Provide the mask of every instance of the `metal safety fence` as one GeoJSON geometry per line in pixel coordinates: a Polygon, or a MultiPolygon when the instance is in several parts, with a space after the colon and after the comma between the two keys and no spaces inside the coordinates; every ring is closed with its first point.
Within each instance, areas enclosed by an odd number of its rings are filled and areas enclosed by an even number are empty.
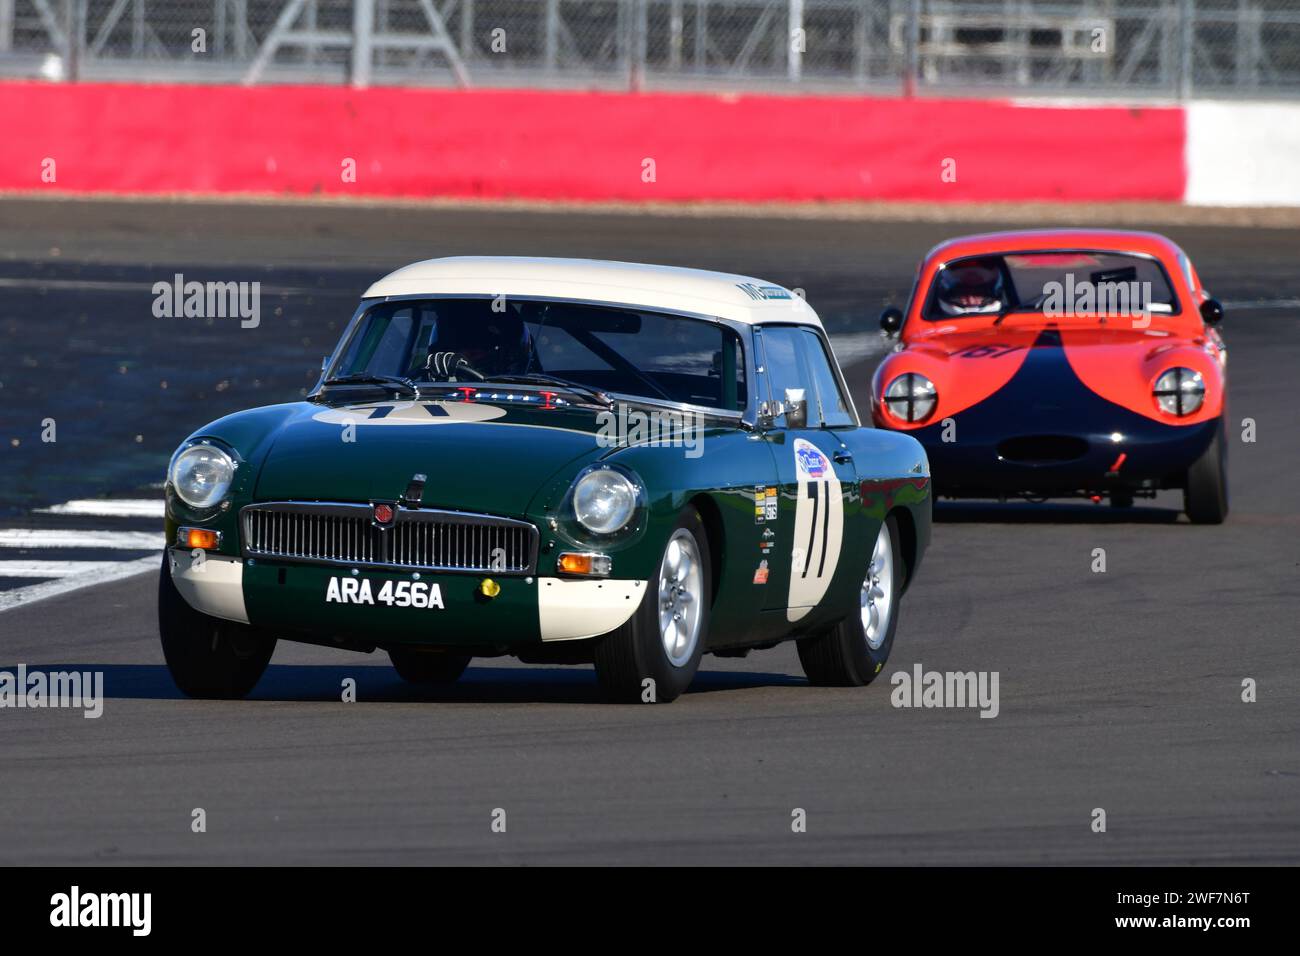
{"type": "Polygon", "coordinates": [[[659,0],[0,0],[0,76],[76,80],[256,83],[293,82],[472,87],[910,92],[942,94],[1189,97],[1193,95],[1291,97],[1300,93],[1300,0],[659,0]]]}

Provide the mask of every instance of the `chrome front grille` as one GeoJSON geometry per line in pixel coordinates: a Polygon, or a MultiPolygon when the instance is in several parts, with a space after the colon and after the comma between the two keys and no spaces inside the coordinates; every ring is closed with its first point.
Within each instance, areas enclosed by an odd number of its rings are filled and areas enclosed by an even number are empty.
{"type": "Polygon", "coordinates": [[[387,527],[374,521],[372,505],[293,502],[269,502],[246,506],[241,512],[244,556],[321,564],[506,575],[534,573],[537,549],[538,529],[526,522],[493,516],[429,509],[410,509],[393,505],[396,517],[387,527]]]}

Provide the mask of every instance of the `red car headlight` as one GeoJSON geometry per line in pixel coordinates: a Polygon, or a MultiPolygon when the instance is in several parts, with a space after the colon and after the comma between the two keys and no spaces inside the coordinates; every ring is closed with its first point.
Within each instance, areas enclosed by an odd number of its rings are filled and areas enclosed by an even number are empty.
{"type": "Polygon", "coordinates": [[[1174,367],[1162,373],[1156,381],[1153,391],[1153,395],[1160,409],[1168,414],[1183,417],[1193,414],[1203,405],[1205,393],[1205,385],[1201,373],[1184,367],[1174,367]]]}
{"type": "Polygon", "coordinates": [[[937,400],[937,389],[929,379],[918,373],[908,372],[898,376],[889,383],[884,392],[884,402],[886,407],[894,417],[910,423],[924,421],[933,413],[937,400]]]}

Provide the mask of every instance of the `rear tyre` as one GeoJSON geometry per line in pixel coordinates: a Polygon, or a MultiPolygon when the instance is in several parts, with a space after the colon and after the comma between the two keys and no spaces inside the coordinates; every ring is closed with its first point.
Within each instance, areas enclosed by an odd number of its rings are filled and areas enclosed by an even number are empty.
{"type": "Polygon", "coordinates": [[[860,686],[870,683],[883,668],[891,649],[899,617],[899,603],[905,582],[906,568],[902,559],[901,538],[896,518],[890,514],[881,526],[859,594],[859,603],[841,622],[820,634],[800,639],[797,643],[798,654],[808,680],[816,686],[860,686]]]}
{"type": "Polygon", "coordinates": [[[449,651],[405,648],[389,648],[388,653],[392,664],[402,679],[413,684],[433,685],[454,683],[460,678],[471,660],[471,655],[449,651]]]}
{"type": "Polygon", "coordinates": [[[1213,440],[1199,459],[1189,468],[1184,493],[1184,510],[1193,524],[1220,524],[1225,520],[1229,509],[1227,484],[1226,445],[1223,422],[1219,420],[1213,440]]]}
{"type": "Polygon", "coordinates": [[[656,575],[649,582],[640,607],[622,627],[596,640],[594,651],[595,668],[604,696],[612,702],[670,702],[686,690],[695,676],[706,644],[712,588],[709,545],[701,517],[692,507],[681,513],[669,537],[656,575]]]}
{"type": "Polygon", "coordinates": [[[211,617],[193,609],[179,593],[172,578],[170,554],[164,551],[160,576],[158,605],[160,638],[166,664],[177,687],[188,696],[203,699],[239,699],[250,693],[262,676],[274,652],[276,639],[247,625],[211,617]]]}

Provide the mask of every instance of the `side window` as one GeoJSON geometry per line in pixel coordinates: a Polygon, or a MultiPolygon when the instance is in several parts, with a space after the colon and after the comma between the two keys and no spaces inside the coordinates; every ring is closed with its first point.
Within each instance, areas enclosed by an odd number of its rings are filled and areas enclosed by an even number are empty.
{"type": "Polygon", "coordinates": [[[1194,296],[1200,291],[1198,280],[1191,265],[1190,261],[1185,253],[1180,252],[1178,259],[1181,270],[1189,288],[1194,296]]]}
{"type": "MultiPolygon", "coordinates": [[[[815,407],[812,382],[805,369],[800,344],[801,330],[794,327],[770,326],[764,328],[761,334],[763,346],[765,370],[772,404],[779,408],[784,399],[786,389],[804,389],[810,404],[810,425],[812,416],[811,409],[815,407]]],[[[786,417],[783,413],[775,417],[775,425],[782,428],[787,427],[786,417]]]]}
{"type": "MultiPolygon", "coordinates": [[[[820,337],[810,329],[786,326],[764,327],[762,334],[768,383],[772,402],[779,405],[784,399],[786,389],[803,389],[808,406],[808,427],[832,427],[853,425],[853,419],[849,406],[838,386],[830,359],[820,337]]],[[[783,413],[774,420],[777,427],[788,427],[783,413]]]]}
{"type": "Polygon", "coordinates": [[[810,425],[819,423],[824,427],[852,426],[853,420],[849,405],[839,387],[830,358],[822,339],[813,330],[801,329],[801,337],[813,383],[813,393],[807,396],[809,405],[808,419],[810,425]]]}

